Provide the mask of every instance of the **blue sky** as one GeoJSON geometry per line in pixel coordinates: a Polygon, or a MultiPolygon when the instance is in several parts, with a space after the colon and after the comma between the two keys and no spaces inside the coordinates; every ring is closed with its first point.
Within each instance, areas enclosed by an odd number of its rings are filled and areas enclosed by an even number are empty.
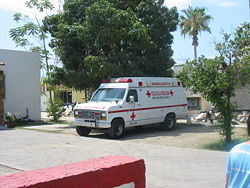
{"type": "MultiPolygon", "coordinates": [[[[222,30],[227,33],[232,33],[241,23],[245,22],[249,22],[250,18],[248,0],[165,0],[165,4],[169,7],[176,5],[181,15],[181,10],[186,8],[189,6],[203,7],[207,8],[207,14],[211,15],[214,19],[210,22],[211,34],[204,32],[199,35],[198,55],[204,55],[208,57],[213,57],[217,54],[214,48],[214,43],[221,41],[222,36],[221,33],[222,30]]],[[[0,0],[0,49],[25,50],[22,48],[17,48],[14,42],[10,39],[9,34],[9,30],[14,27],[18,26],[13,20],[13,14],[17,12],[21,12],[28,15],[32,17],[32,14],[30,10],[25,8],[24,0],[0,0]]],[[[193,59],[193,53],[192,40],[187,36],[184,38],[180,33],[179,27],[178,30],[173,33],[174,38],[174,42],[172,46],[174,53],[173,57],[178,64],[183,63],[188,59],[193,59]]],[[[58,7],[58,0],[51,0],[55,5],[55,7],[58,7]]],[[[43,17],[40,14],[39,17],[43,17]]]]}

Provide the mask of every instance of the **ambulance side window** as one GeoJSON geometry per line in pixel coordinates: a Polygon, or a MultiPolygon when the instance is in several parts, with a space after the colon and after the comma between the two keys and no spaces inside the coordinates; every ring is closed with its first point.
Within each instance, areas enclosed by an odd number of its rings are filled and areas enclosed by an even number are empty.
{"type": "Polygon", "coordinates": [[[137,90],[129,90],[128,93],[126,100],[126,102],[129,102],[129,96],[134,96],[135,102],[138,102],[138,97],[137,90]]]}

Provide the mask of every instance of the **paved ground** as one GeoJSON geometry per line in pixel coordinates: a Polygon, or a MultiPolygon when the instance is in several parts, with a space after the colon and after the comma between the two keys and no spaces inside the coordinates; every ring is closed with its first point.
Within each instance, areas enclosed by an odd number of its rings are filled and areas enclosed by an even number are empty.
{"type": "Polygon", "coordinates": [[[147,188],[178,188],[182,187],[189,188],[210,188],[223,187],[224,183],[226,155],[228,153],[203,150],[178,148],[176,147],[161,146],[134,142],[128,142],[128,140],[121,141],[105,139],[98,137],[81,137],[70,134],[50,133],[16,129],[1,129],[0,130],[0,175],[3,175],[19,171],[43,168],[99,157],[110,155],[127,155],[145,159],[146,166],[147,188]]]}
{"type": "MultiPolygon", "coordinates": [[[[166,131],[162,130],[162,125],[156,125],[146,126],[142,128],[138,129],[132,128],[126,129],[125,136],[124,138],[120,139],[121,141],[132,142],[161,146],[169,146],[189,148],[198,149],[203,149],[207,144],[220,139],[221,138],[218,132],[215,127],[210,124],[199,125],[195,124],[190,125],[182,122],[178,121],[177,126],[174,130],[170,131],[166,131]]],[[[46,132],[54,132],[58,133],[69,134],[78,136],[76,132],[75,127],[70,125],[70,124],[54,124],[34,126],[26,126],[25,129],[28,129],[46,132]]],[[[90,135],[91,138],[105,139],[109,139],[108,132],[104,133],[92,131],[90,135]]],[[[239,137],[243,136],[247,134],[246,128],[234,128],[235,135],[239,137]]]]}

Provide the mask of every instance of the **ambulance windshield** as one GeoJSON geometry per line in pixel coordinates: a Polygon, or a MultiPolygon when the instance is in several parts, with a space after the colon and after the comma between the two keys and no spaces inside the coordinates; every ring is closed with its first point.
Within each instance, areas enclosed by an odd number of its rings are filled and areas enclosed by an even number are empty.
{"type": "Polygon", "coordinates": [[[95,102],[112,102],[117,100],[119,101],[123,99],[124,98],[125,90],[127,89],[117,88],[100,88],[102,89],[98,89],[94,96],[92,97],[90,101],[95,102]]]}

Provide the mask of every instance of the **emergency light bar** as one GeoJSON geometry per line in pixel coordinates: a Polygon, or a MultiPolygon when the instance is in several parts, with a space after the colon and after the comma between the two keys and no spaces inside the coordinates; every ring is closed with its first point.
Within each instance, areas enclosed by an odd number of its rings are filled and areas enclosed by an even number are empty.
{"type": "Polygon", "coordinates": [[[128,78],[123,78],[125,79],[122,78],[120,79],[106,79],[102,80],[102,83],[131,83],[134,81],[132,79],[128,78]]]}
{"type": "Polygon", "coordinates": [[[119,79],[118,82],[123,83],[132,83],[134,81],[131,79],[119,79]]]}

